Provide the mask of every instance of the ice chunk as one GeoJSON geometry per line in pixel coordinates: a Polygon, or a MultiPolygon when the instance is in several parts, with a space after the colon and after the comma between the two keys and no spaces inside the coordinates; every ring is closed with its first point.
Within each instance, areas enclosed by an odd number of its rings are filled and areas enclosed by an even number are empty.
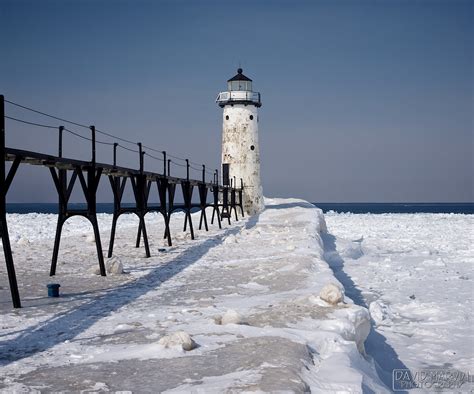
{"type": "Polygon", "coordinates": [[[189,334],[183,331],[178,331],[168,335],[161,338],[158,343],[166,348],[174,347],[178,346],[182,347],[183,350],[188,351],[192,350],[192,349],[196,348],[196,344],[189,334]]]}
{"type": "Polygon", "coordinates": [[[357,309],[352,309],[348,311],[347,315],[349,320],[353,326],[353,330],[341,333],[343,337],[348,340],[354,340],[360,353],[365,354],[364,343],[370,332],[371,327],[369,311],[365,308],[361,307],[357,309]]]}
{"type": "Polygon", "coordinates": [[[324,286],[319,295],[321,299],[333,305],[335,305],[339,303],[344,301],[344,294],[343,289],[339,286],[333,283],[330,283],[325,286],[324,286]]]}
{"type": "MultiPolygon", "coordinates": [[[[110,274],[124,274],[123,265],[120,260],[116,257],[111,257],[113,258],[108,259],[106,263],[105,264],[106,272],[110,274]]],[[[90,269],[90,272],[96,275],[100,275],[100,268],[98,268],[94,267],[90,269]]]]}
{"type": "Polygon", "coordinates": [[[120,260],[116,257],[113,257],[107,261],[106,264],[106,269],[107,273],[112,274],[122,274],[124,273],[123,269],[123,265],[120,260]]]}
{"type": "Polygon", "coordinates": [[[377,325],[384,324],[389,324],[392,322],[393,314],[389,306],[385,304],[382,301],[378,300],[373,302],[369,305],[369,311],[371,317],[377,325]]]}
{"type": "Polygon", "coordinates": [[[227,324],[242,324],[242,316],[237,312],[234,310],[230,309],[223,314],[225,315],[220,316],[218,315],[214,317],[214,321],[218,324],[226,325],[227,324]]]}

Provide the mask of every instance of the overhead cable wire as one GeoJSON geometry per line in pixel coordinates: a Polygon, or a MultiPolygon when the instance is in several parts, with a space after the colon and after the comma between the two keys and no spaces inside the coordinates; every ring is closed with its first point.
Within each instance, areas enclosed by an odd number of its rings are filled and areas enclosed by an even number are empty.
{"type": "Polygon", "coordinates": [[[191,165],[190,164],[190,168],[191,168],[197,171],[202,171],[202,168],[197,168],[191,165]]]}
{"type": "MultiPolygon", "coordinates": [[[[193,164],[199,166],[203,164],[195,162],[194,162],[188,159],[183,158],[170,154],[168,154],[168,156],[177,160],[182,160],[180,161],[186,162],[188,160],[190,164],[193,164]]],[[[153,150],[155,150],[149,147],[147,147],[148,149],[153,150]]],[[[161,151],[156,151],[159,152],[161,153],[161,151]]]]}
{"type": "Polygon", "coordinates": [[[89,126],[88,126],[65,119],[48,114],[31,108],[21,105],[11,101],[5,99],[4,101],[15,106],[25,109],[29,111],[37,113],[47,117],[62,121],[63,122],[69,123],[80,127],[87,128],[89,129],[89,126]]]}
{"type": "MultiPolygon", "coordinates": [[[[168,156],[177,160],[182,160],[180,161],[186,162],[187,159],[183,158],[170,154],[167,153],[167,157],[168,156]]],[[[148,149],[157,153],[162,153],[165,151],[161,150],[158,150],[149,146],[145,145],[142,146],[147,149],[148,149]]],[[[189,161],[190,164],[198,165],[198,166],[202,164],[195,162],[194,162],[190,160],[189,161]]]]}
{"type": "Polygon", "coordinates": [[[75,136],[88,141],[91,141],[91,139],[81,135],[81,134],[78,133],[73,131],[66,128],[64,128],[64,132],[65,131],[73,135],[75,135],[75,136]]]}
{"type": "Polygon", "coordinates": [[[164,160],[163,158],[159,158],[150,154],[146,152],[145,151],[145,155],[156,160],[161,161],[163,162],[164,160]]]}
{"type": "Polygon", "coordinates": [[[168,156],[177,160],[180,160],[185,162],[186,160],[186,159],[172,155],[173,154],[167,154],[168,156]]]}
{"type": "Polygon", "coordinates": [[[203,164],[204,163],[200,163],[194,162],[190,160],[189,159],[189,163],[192,164],[193,164],[197,166],[202,166],[203,164]]]}
{"type": "MultiPolygon", "coordinates": [[[[4,101],[10,104],[23,109],[54,119],[80,127],[90,129],[90,126],[89,126],[63,118],[56,116],[13,102],[9,100],[5,99],[4,101]]],[[[136,145],[136,142],[111,134],[102,130],[96,129],[96,132],[109,137],[132,145],[136,145]]],[[[23,123],[37,126],[47,128],[57,128],[57,127],[26,121],[19,119],[11,117],[5,116],[6,118],[23,123]]],[[[92,140],[68,129],[63,128],[68,132],[80,138],[85,139],[90,141],[92,140]]],[[[177,156],[170,154],[166,154],[171,158],[185,162],[187,159],[177,156]]],[[[158,150],[149,146],[143,145],[143,147],[155,152],[159,153],[163,153],[163,151],[158,150]]],[[[138,151],[119,145],[122,148],[133,152],[138,153],[138,151]]],[[[110,145],[114,144],[100,141],[96,141],[97,143],[101,144],[110,145]]],[[[190,163],[198,166],[202,164],[188,160],[189,164],[190,163]]],[[[186,166],[175,162],[172,163],[184,167],[186,166]]]]}
{"type": "MultiPolygon", "coordinates": [[[[65,131],[82,139],[92,142],[92,139],[84,136],[76,132],[66,128],[64,128],[64,132],[65,131]]],[[[115,144],[98,140],[96,140],[94,141],[98,144],[113,146],[115,144]]]]}
{"type": "Polygon", "coordinates": [[[107,136],[121,141],[124,142],[134,145],[138,144],[137,143],[123,138],[117,136],[106,132],[101,130],[96,129],[96,132],[107,136]]]}
{"type": "MultiPolygon", "coordinates": [[[[161,150],[158,150],[149,146],[145,145],[143,145],[143,147],[148,149],[157,153],[162,153],[165,151],[161,150]]],[[[180,157],[167,153],[167,156],[173,158],[177,160],[186,161],[186,159],[180,157]]]]}
{"type": "MultiPolygon", "coordinates": [[[[19,104],[5,99],[5,102],[32,112],[54,119],[81,127],[85,128],[90,129],[90,126],[88,126],[72,121],[52,115],[46,113],[41,111],[36,110],[32,108],[25,106],[19,104]]],[[[136,142],[131,141],[111,134],[101,130],[96,129],[96,132],[107,136],[113,138],[132,144],[136,145],[136,142]]]]}
{"type": "Polygon", "coordinates": [[[143,145],[143,147],[157,153],[162,153],[165,151],[161,151],[154,148],[150,147],[146,145],[143,145]]]}
{"type": "Polygon", "coordinates": [[[96,140],[95,142],[99,144],[105,145],[112,146],[115,144],[113,143],[107,142],[96,140]]]}
{"type": "Polygon", "coordinates": [[[54,129],[58,129],[58,127],[54,126],[46,125],[32,122],[23,120],[8,116],[5,115],[5,118],[15,121],[23,123],[40,127],[54,129]]]}
{"type": "Polygon", "coordinates": [[[131,149],[122,145],[118,144],[117,146],[125,150],[135,153],[139,153],[139,151],[137,150],[131,149]]]}
{"type": "Polygon", "coordinates": [[[170,161],[170,162],[178,166],[183,167],[188,167],[186,165],[175,162],[171,160],[170,161]]]}
{"type": "Polygon", "coordinates": [[[195,162],[194,162],[188,159],[187,159],[172,155],[173,154],[167,154],[168,156],[177,160],[180,160],[184,162],[188,161],[191,164],[197,165],[198,166],[203,164],[195,162]]]}

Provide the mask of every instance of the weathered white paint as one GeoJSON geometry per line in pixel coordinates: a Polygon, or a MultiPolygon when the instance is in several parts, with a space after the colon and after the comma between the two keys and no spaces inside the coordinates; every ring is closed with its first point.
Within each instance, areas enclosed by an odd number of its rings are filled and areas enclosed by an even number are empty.
{"type": "Polygon", "coordinates": [[[258,114],[257,107],[253,105],[236,104],[232,105],[224,106],[223,115],[222,159],[222,163],[230,163],[230,176],[232,180],[234,175],[238,186],[242,177],[244,185],[243,202],[244,209],[249,215],[253,215],[259,212],[264,208],[263,197],[263,193],[260,175],[260,163],[258,133],[258,114]],[[250,149],[253,145],[254,150],[250,149]],[[253,115],[253,119],[249,118],[253,115]]]}

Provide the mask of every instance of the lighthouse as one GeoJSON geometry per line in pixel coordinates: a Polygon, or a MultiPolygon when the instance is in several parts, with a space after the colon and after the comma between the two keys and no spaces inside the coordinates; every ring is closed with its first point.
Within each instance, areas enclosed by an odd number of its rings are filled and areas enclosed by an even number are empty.
{"type": "Polygon", "coordinates": [[[258,108],[262,106],[260,93],[252,91],[252,80],[243,74],[243,70],[239,68],[236,75],[228,80],[227,91],[219,93],[216,101],[223,110],[222,158],[223,169],[228,168],[230,180],[235,179],[238,187],[242,178],[244,187],[243,196],[243,206],[248,215],[253,215],[259,212],[264,208],[263,193],[260,176],[260,161],[258,135],[258,108]]]}

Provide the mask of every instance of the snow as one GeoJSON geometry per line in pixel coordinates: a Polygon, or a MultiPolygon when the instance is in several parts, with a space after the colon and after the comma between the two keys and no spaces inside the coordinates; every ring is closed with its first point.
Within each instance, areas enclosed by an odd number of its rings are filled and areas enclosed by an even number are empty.
{"type": "MultiPolygon", "coordinates": [[[[181,232],[184,216],[175,214],[171,223],[174,246],[169,248],[163,238],[164,225],[160,215],[150,214],[146,217],[152,258],[145,258],[144,248],[134,248],[138,219],[132,215],[123,215],[119,222],[114,256],[109,262],[110,266],[122,265],[123,275],[95,276],[98,266],[94,242],[88,242],[92,227],[85,219],[75,217],[66,223],[60,251],[56,278],[48,277],[56,219],[55,215],[35,214],[7,216],[24,309],[12,310],[4,261],[0,265],[0,391],[83,391],[208,392],[237,391],[388,392],[391,383],[386,374],[396,367],[424,368],[444,365],[466,371],[472,363],[472,233],[473,217],[464,215],[355,215],[330,213],[325,219],[321,211],[305,201],[293,199],[265,199],[266,208],[261,214],[222,227],[210,226],[210,232],[196,231],[196,240],[181,232]],[[320,293],[330,283],[346,295],[334,306],[323,300],[320,293]],[[60,298],[47,298],[46,283],[61,283],[60,298]]],[[[99,219],[103,245],[106,250],[112,215],[100,214],[99,219]]]]}
{"type": "Polygon", "coordinates": [[[445,368],[472,373],[474,351],[473,298],[474,289],[473,282],[474,244],[473,240],[474,215],[448,214],[342,214],[330,213],[325,215],[329,233],[323,236],[326,247],[326,259],[345,288],[347,296],[353,299],[356,303],[369,309],[374,328],[365,344],[367,352],[373,359],[387,384],[391,384],[391,371],[395,368],[408,368],[413,371],[431,368],[445,368]]]}

